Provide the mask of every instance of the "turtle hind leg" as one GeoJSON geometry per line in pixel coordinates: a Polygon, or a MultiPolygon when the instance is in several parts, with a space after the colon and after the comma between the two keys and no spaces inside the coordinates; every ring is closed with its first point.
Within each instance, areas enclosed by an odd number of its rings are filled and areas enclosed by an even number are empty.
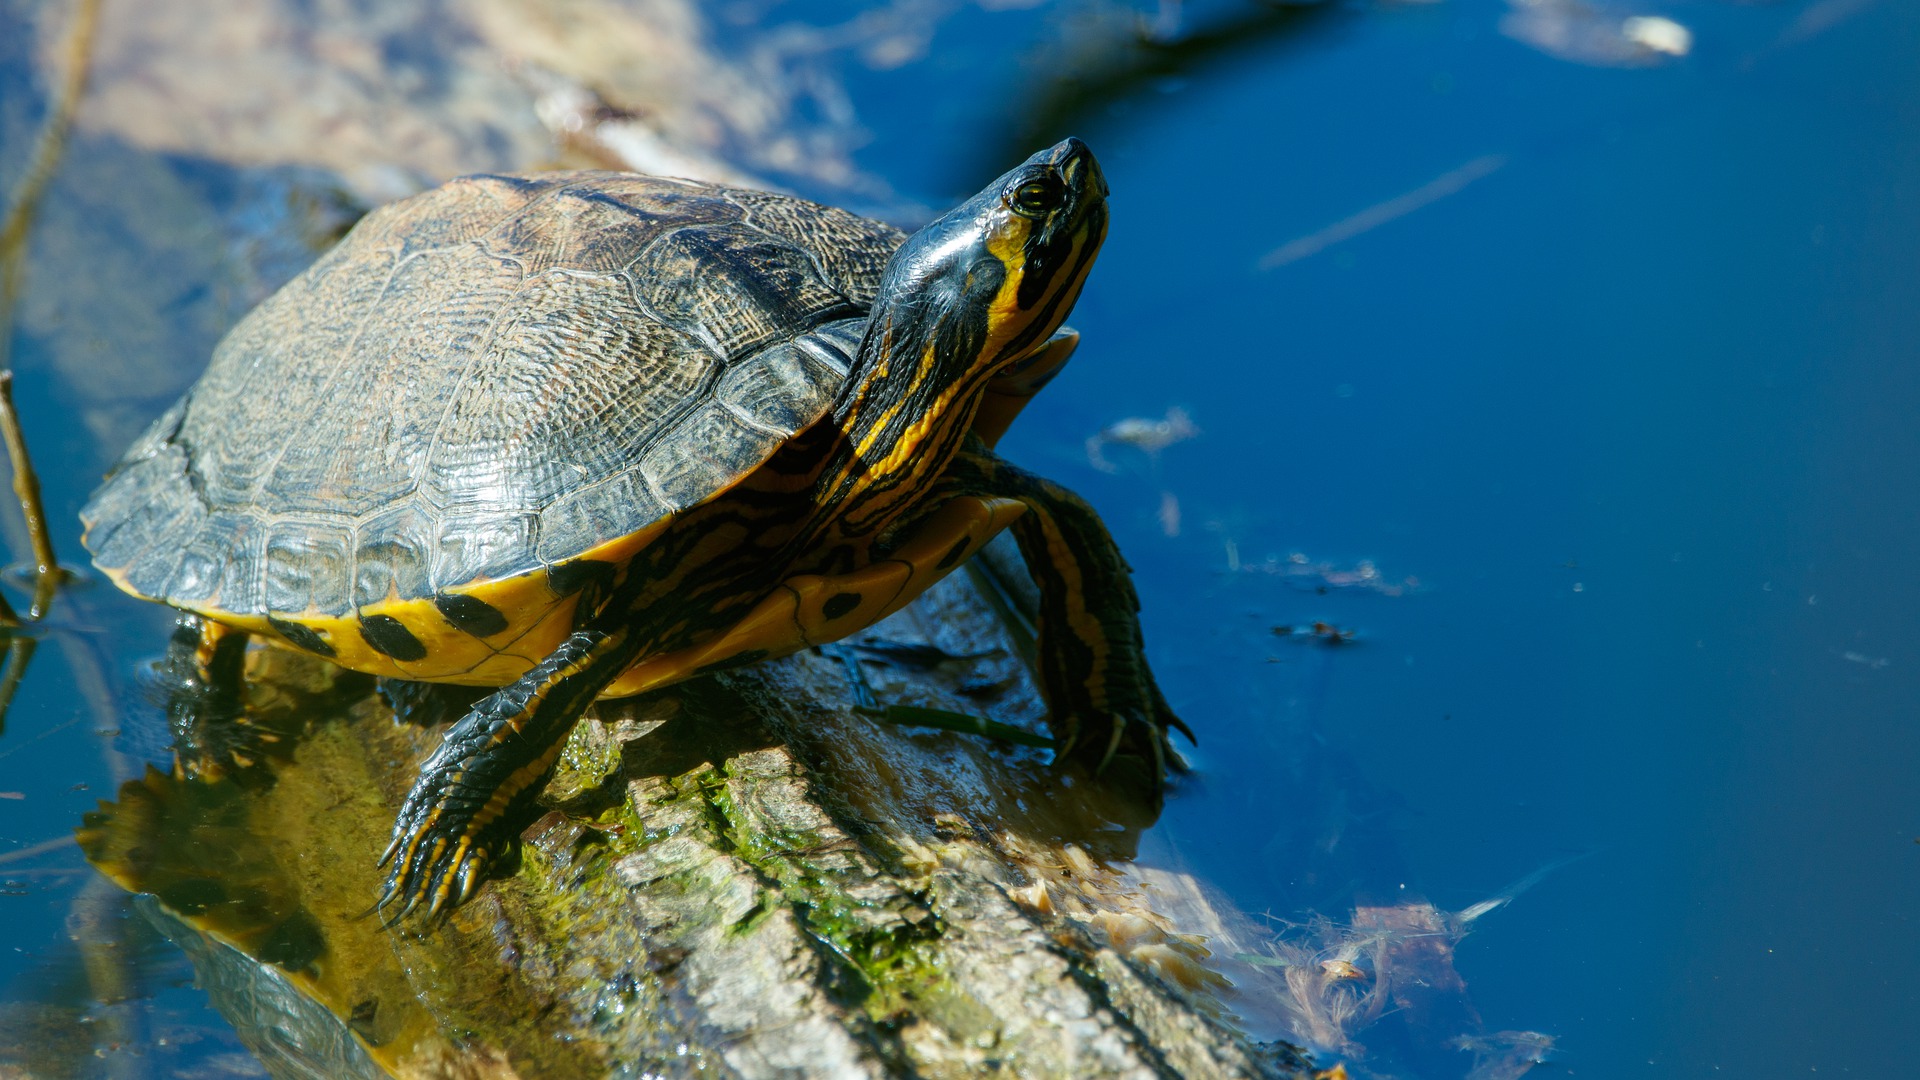
{"type": "Polygon", "coordinates": [[[247,712],[245,698],[245,658],[249,634],[197,616],[183,613],[177,620],[160,667],[167,717],[173,743],[176,774],[188,777],[216,779],[254,766],[282,735],[255,724],[247,712]]]}
{"type": "Polygon", "coordinates": [[[589,705],[641,652],[632,628],[623,624],[577,631],[517,682],[487,695],[447,731],[441,743],[420,767],[420,774],[399,811],[390,844],[378,863],[389,870],[375,910],[385,912],[388,926],[420,908],[429,919],[443,914],[469,898],[512,842],[547,780],[572,728],[589,705]]]}

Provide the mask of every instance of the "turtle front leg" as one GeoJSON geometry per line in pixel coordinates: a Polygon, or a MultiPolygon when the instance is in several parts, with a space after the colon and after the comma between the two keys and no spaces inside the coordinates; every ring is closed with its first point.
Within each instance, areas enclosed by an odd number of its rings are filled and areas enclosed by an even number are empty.
{"type": "Polygon", "coordinates": [[[517,682],[486,696],[448,730],[440,746],[427,758],[397,817],[391,842],[379,863],[390,868],[376,911],[399,905],[387,919],[390,926],[424,902],[428,917],[443,913],[470,897],[511,839],[510,823],[541,793],[574,725],[594,699],[634,660],[639,651],[632,626],[599,620],[572,635],[517,682]]]}
{"type": "Polygon", "coordinates": [[[1109,532],[1091,505],[1064,487],[1005,462],[973,439],[949,467],[948,479],[958,494],[1015,499],[1027,509],[1011,526],[1040,593],[1038,652],[1039,679],[1061,759],[1079,759],[1098,773],[1125,759],[1144,769],[1151,792],[1157,797],[1168,768],[1181,766],[1168,741],[1168,729],[1178,729],[1192,741],[1191,731],[1171,710],[1153,678],[1147,661],[1130,571],[1109,532]]]}

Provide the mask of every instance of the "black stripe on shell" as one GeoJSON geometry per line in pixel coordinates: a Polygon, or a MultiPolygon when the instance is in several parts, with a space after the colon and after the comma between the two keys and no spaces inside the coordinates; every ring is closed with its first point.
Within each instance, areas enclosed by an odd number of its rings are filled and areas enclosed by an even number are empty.
{"type": "Polygon", "coordinates": [[[822,606],[822,614],[829,620],[839,619],[859,607],[862,600],[861,594],[850,592],[842,592],[828,599],[822,606]]]}
{"type": "Polygon", "coordinates": [[[424,644],[396,618],[384,615],[373,615],[360,617],[361,635],[369,647],[398,661],[411,662],[423,659],[428,655],[424,644]]]}
{"type": "Polygon", "coordinates": [[[289,643],[303,650],[328,658],[333,658],[337,655],[335,650],[323,637],[320,632],[301,624],[269,616],[267,620],[271,628],[289,643]]]}
{"type": "Polygon", "coordinates": [[[433,597],[433,603],[442,616],[454,627],[477,638],[485,638],[502,632],[509,627],[508,619],[500,610],[474,596],[458,594],[444,594],[433,597]]]}

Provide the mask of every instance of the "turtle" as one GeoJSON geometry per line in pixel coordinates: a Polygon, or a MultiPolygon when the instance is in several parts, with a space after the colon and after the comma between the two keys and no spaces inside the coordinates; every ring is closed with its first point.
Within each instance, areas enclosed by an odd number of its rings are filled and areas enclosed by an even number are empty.
{"type": "Polygon", "coordinates": [[[208,682],[232,681],[249,637],[384,677],[489,688],[425,759],[395,821],[380,907],[438,914],[470,898],[505,848],[588,705],[841,639],[894,612],[1010,527],[1041,595],[1036,667],[1058,760],[1132,761],[1156,806],[1172,755],[1168,731],[1190,732],[1170,708],[1148,667],[1130,570],[1096,511],[1068,489],[1001,459],[991,448],[1020,409],[1073,355],[1079,336],[1065,324],[1108,230],[1107,181],[1089,148],[1069,138],[1033,156],[915,233],[790,195],[614,171],[471,175],[373,211],[308,269],[241,319],[217,346],[205,374],[130,447],[81,511],[95,566],[128,593],[173,606],[208,682]]]}

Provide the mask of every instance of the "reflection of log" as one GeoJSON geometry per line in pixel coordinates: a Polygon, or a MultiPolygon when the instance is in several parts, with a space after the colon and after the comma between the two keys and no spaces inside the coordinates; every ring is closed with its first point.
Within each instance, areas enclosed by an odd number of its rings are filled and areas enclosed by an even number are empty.
{"type": "MultiPolygon", "coordinates": [[[[157,894],[177,937],[205,934],[196,962],[246,971],[242,954],[272,964],[270,981],[318,1001],[388,1069],[402,1075],[598,1075],[613,1071],[764,1076],[974,1075],[996,1072],[1034,1076],[1277,1076],[1305,1067],[1289,1048],[1238,1036],[1206,952],[1113,868],[1131,855],[1140,823],[1097,785],[1048,772],[1038,756],[958,735],[883,727],[852,712],[845,671],[834,655],[803,655],[632,701],[603,703],[574,736],[546,801],[556,809],[527,828],[521,864],[438,927],[386,931],[361,914],[379,886],[372,864],[430,733],[387,721],[371,696],[328,697],[334,672],[297,656],[256,652],[255,712],[301,718],[308,729],[263,781],[186,785],[157,773],[130,785],[81,832],[89,857],[126,886],[157,894]]],[[[876,632],[978,659],[867,668],[881,698],[1032,723],[1039,709],[1011,643],[964,580],[951,580],[876,632]]],[[[218,995],[264,1056],[287,1043],[289,1008],[260,988],[218,995]]],[[[308,1054],[329,1043],[360,1053],[336,1033],[297,1040],[308,1054]]]]}

